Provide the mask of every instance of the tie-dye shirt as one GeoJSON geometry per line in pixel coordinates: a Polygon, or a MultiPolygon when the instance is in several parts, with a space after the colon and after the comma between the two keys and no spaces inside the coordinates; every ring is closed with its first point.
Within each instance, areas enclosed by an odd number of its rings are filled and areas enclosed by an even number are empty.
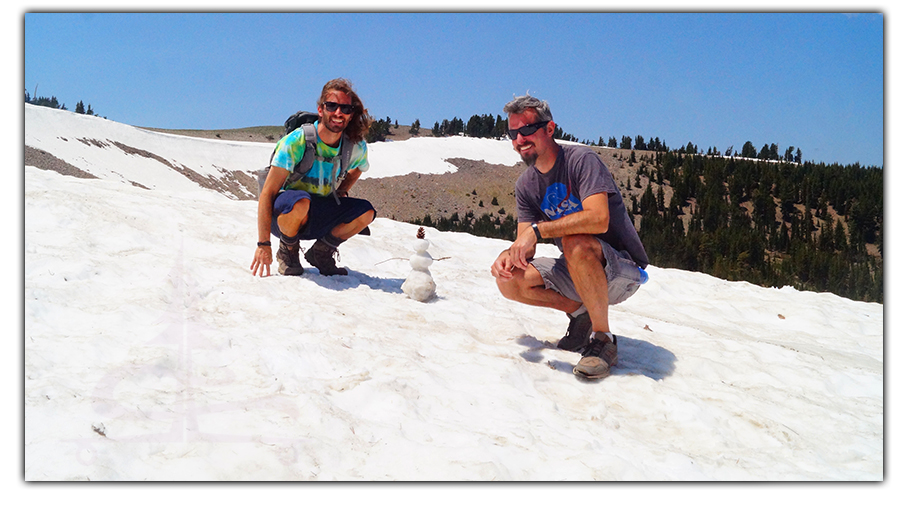
{"type": "MultiPolygon", "coordinates": [[[[340,168],[340,175],[333,175],[334,169],[331,160],[339,154],[340,147],[331,147],[325,143],[317,136],[317,152],[320,157],[315,160],[309,172],[298,180],[283,189],[301,190],[320,196],[326,196],[332,193],[333,186],[337,187],[350,169],[357,169],[363,172],[369,168],[367,157],[367,146],[365,141],[360,141],[353,146],[348,169],[340,168]]],[[[277,142],[271,165],[287,169],[291,173],[295,166],[302,158],[307,146],[303,128],[298,128],[277,142]]],[[[314,123],[317,129],[318,122],[314,123]]]]}

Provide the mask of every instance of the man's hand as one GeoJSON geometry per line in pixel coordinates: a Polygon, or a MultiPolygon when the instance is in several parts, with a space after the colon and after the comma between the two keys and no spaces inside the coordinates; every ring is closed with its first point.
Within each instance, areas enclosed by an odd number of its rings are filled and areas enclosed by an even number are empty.
{"type": "Polygon", "coordinates": [[[500,253],[500,254],[491,267],[491,273],[493,277],[500,279],[507,280],[512,278],[512,272],[514,266],[510,257],[509,250],[506,250],[500,253]]]}
{"type": "MultiPolygon", "coordinates": [[[[286,169],[271,165],[264,184],[259,194],[257,223],[259,235],[258,239],[271,239],[270,231],[272,222],[273,206],[275,198],[289,175],[286,169]]],[[[256,250],[250,267],[254,276],[258,274],[262,277],[271,275],[270,268],[273,259],[271,246],[258,246],[256,250]]]]}
{"type": "Polygon", "coordinates": [[[335,190],[335,194],[340,198],[343,198],[349,196],[349,192],[350,190],[360,177],[362,172],[359,169],[355,168],[348,171],[346,176],[341,183],[339,187],[335,190]]]}
{"type": "Polygon", "coordinates": [[[528,260],[533,256],[536,249],[537,239],[533,230],[528,224],[523,227],[520,226],[517,234],[517,238],[509,249],[509,255],[512,265],[518,268],[525,270],[529,264],[528,260]]]}
{"type": "Polygon", "coordinates": [[[253,276],[256,276],[258,271],[260,277],[265,277],[271,275],[270,269],[273,259],[271,246],[259,246],[256,250],[251,266],[253,276]]]}

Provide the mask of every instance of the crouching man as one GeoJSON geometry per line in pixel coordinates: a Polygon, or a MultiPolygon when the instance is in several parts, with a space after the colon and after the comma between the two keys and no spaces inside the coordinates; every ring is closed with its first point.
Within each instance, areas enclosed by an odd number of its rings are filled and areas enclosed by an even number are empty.
{"type": "Polygon", "coordinates": [[[556,126],[546,102],[527,95],[515,98],[503,108],[508,115],[509,135],[514,149],[529,166],[518,179],[515,188],[518,219],[517,238],[510,248],[501,253],[490,269],[503,296],[520,303],[566,311],[570,321],[566,335],[559,341],[558,348],[582,353],[582,358],[574,369],[575,374],[589,378],[604,378],[617,362],[617,338],[611,331],[608,318],[608,307],[623,301],[635,293],[640,285],[641,271],[648,263],[646,252],[628,215],[620,192],[609,171],[594,151],[584,146],[557,144],[553,137],[556,126]],[[563,254],[558,258],[534,258],[538,240],[552,239],[563,254]]]}
{"type": "Polygon", "coordinates": [[[305,272],[300,260],[300,240],[317,240],[304,256],[323,276],[348,275],[347,270],[335,264],[338,246],[352,236],[365,230],[375,217],[374,207],[366,200],[348,197],[349,190],[368,167],[366,143],[364,139],[370,124],[369,114],[348,80],[335,78],[326,84],[317,103],[318,120],[307,144],[306,129],[299,128],[288,134],[277,143],[267,178],[260,192],[258,211],[258,244],[251,266],[252,274],[269,275],[273,259],[270,234],[281,239],[276,256],[281,274],[298,276],[305,272]],[[308,171],[302,172],[297,169],[311,144],[316,152],[305,155],[314,159],[308,171]],[[346,167],[341,167],[341,161],[347,161],[346,167]]]}

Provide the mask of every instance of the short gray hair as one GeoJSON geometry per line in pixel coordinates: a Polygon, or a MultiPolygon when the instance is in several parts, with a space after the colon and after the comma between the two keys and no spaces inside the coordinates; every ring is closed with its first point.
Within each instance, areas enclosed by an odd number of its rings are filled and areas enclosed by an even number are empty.
{"type": "Polygon", "coordinates": [[[514,97],[514,99],[505,105],[503,111],[508,114],[522,114],[525,110],[530,109],[534,110],[537,117],[536,121],[540,122],[553,120],[548,103],[547,102],[536,98],[528,94],[527,95],[514,97]]]}

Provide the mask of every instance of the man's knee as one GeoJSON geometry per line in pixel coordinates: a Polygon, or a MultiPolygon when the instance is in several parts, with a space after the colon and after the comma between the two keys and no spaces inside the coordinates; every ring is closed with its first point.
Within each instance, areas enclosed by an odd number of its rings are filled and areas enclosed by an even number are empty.
{"type": "Polygon", "coordinates": [[[563,252],[568,264],[593,263],[599,263],[601,267],[605,266],[605,258],[600,241],[593,235],[584,234],[582,235],[574,235],[563,237],[562,242],[563,252]]]}
{"type": "Polygon", "coordinates": [[[370,209],[358,218],[365,225],[371,224],[374,220],[376,213],[374,209],[370,209]]]}
{"type": "Polygon", "coordinates": [[[297,201],[293,206],[291,210],[285,215],[295,220],[301,220],[305,219],[309,212],[310,203],[309,199],[304,198],[297,201]]]}
{"type": "Polygon", "coordinates": [[[296,235],[299,230],[304,226],[308,218],[310,204],[310,200],[305,198],[297,201],[289,212],[279,215],[276,220],[279,228],[283,233],[289,236],[296,235]]]}
{"type": "Polygon", "coordinates": [[[512,278],[508,278],[496,277],[495,279],[498,289],[503,297],[511,300],[515,300],[515,297],[520,293],[521,277],[520,271],[514,271],[512,278]]]}

